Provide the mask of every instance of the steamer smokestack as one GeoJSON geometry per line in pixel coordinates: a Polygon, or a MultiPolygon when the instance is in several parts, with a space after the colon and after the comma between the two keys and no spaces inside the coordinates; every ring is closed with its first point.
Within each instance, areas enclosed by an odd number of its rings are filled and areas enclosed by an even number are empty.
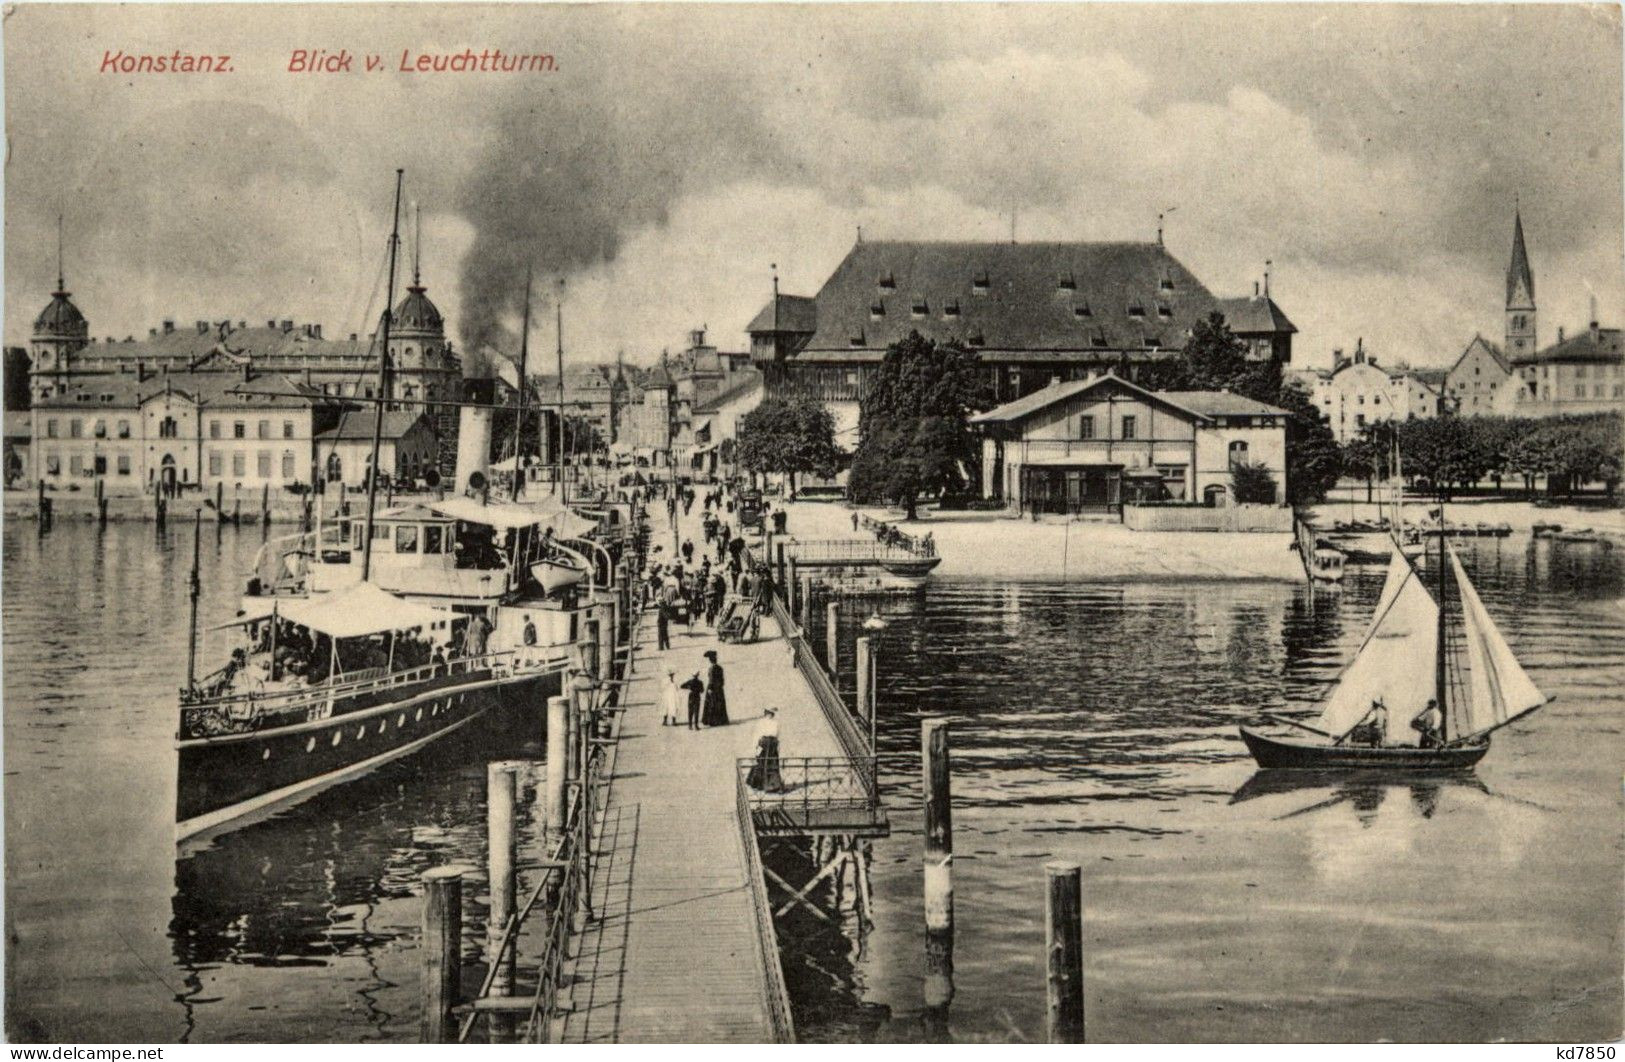
{"type": "Polygon", "coordinates": [[[483,408],[467,406],[460,408],[455,475],[455,487],[460,492],[482,492],[489,480],[489,460],[492,432],[492,407],[495,396],[494,381],[488,377],[463,380],[463,401],[485,404],[483,408]]]}

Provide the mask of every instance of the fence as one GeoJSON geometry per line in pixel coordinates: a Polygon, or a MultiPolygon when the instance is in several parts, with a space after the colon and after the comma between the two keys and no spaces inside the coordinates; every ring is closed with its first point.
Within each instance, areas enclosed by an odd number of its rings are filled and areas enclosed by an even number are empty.
{"type": "Polygon", "coordinates": [[[794,664],[806,680],[838,741],[850,760],[868,762],[870,771],[866,781],[873,793],[875,783],[872,754],[867,735],[862,731],[799,628],[789,613],[782,597],[774,594],[772,601],[775,619],[792,646],[794,664]]]}
{"type": "Polygon", "coordinates": [[[788,547],[798,564],[813,565],[834,565],[867,561],[908,561],[925,559],[936,556],[934,543],[894,544],[883,541],[847,538],[824,540],[796,540],[788,547]]]}
{"type": "Polygon", "coordinates": [[[788,992],[783,976],[776,931],[762,871],[763,863],[757,838],[755,822],[743,773],[736,784],[737,817],[747,862],[747,875],[763,969],[766,973],[768,1010],[776,1042],[795,1043],[795,1033],[788,992]]]}
{"type": "Polygon", "coordinates": [[[896,529],[895,525],[874,518],[866,514],[860,514],[860,527],[875,534],[878,540],[891,544],[905,551],[908,555],[918,557],[932,557],[937,556],[934,539],[928,534],[921,539],[896,529]]]}

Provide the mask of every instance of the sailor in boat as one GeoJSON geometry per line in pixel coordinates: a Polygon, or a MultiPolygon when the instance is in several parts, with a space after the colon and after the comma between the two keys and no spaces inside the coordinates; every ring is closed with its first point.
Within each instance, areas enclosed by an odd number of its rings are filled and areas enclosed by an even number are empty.
{"type": "Polygon", "coordinates": [[[1426,749],[1440,748],[1443,744],[1442,731],[1443,717],[1436,700],[1430,698],[1425,709],[1411,720],[1410,727],[1419,733],[1419,747],[1426,749]]]}
{"type": "Polygon", "coordinates": [[[1376,748],[1384,747],[1388,723],[1388,712],[1381,700],[1373,701],[1371,709],[1356,727],[1346,736],[1350,744],[1376,748]]]}

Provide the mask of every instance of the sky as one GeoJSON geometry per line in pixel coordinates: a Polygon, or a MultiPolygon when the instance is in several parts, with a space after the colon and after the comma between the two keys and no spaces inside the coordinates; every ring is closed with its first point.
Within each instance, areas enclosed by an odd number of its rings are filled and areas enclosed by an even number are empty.
{"type": "Polygon", "coordinates": [[[562,297],[566,360],[651,362],[701,325],[725,348],[744,349],[744,326],[768,298],[775,264],[785,292],[813,295],[856,239],[999,239],[1038,240],[1151,240],[1165,211],[1167,245],[1216,295],[1247,294],[1271,261],[1271,292],[1299,328],[1293,362],[1317,367],[1359,340],[1382,361],[1448,365],[1478,331],[1499,342],[1515,199],[1522,205],[1544,343],[1586,324],[1593,295],[1605,325],[1625,319],[1620,8],[1576,5],[920,5],[891,6],[23,5],[5,16],[5,343],[22,344],[55,283],[59,213],[68,286],[96,336],[142,336],[165,318],[317,321],[329,336],[370,332],[381,309],[395,168],[406,169],[402,281],[420,244],[423,280],[463,348],[512,346],[528,268],[536,290],[532,349],[553,350],[555,301],[562,297]],[[468,49],[554,56],[547,74],[400,73],[400,56],[468,49]],[[105,53],[168,55],[175,51],[232,56],[228,75],[101,73],[105,53]],[[295,48],[380,55],[378,72],[290,74],[295,48]]]}

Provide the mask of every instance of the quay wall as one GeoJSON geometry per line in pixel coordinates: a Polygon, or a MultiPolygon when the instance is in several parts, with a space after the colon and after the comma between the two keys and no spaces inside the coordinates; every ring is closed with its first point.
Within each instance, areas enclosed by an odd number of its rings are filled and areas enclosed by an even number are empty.
{"type": "Polygon", "coordinates": [[[1293,529],[1293,514],[1290,508],[1281,506],[1244,504],[1223,507],[1138,505],[1124,506],[1123,525],[1135,531],[1250,532],[1273,532],[1290,533],[1293,529]]]}

